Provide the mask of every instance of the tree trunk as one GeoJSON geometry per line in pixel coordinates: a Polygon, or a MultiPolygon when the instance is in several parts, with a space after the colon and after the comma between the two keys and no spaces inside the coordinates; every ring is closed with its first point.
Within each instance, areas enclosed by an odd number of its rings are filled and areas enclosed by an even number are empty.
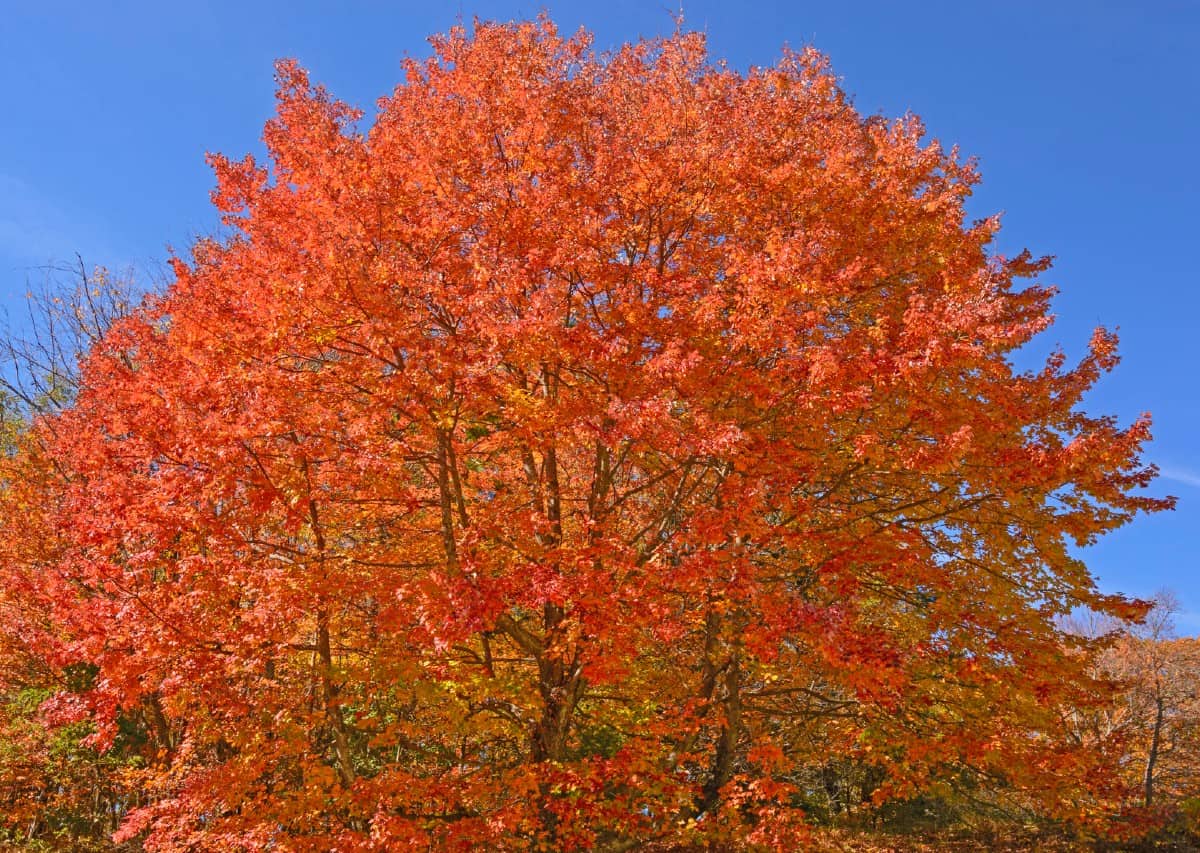
{"type": "Polygon", "coordinates": [[[1152,805],[1154,790],[1154,773],[1159,751],[1164,720],[1164,701],[1159,695],[1156,699],[1156,712],[1150,745],[1147,757],[1144,782],[1144,804],[1147,808],[1152,805]]]}

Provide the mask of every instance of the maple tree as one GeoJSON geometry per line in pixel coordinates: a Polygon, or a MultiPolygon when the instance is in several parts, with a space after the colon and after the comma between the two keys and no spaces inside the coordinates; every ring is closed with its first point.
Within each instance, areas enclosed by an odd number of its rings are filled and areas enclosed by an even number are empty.
{"type": "Polygon", "coordinates": [[[1100,658],[1100,667],[1107,673],[1127,683],[1128,689],[1118,718],[1137,732],[1142,801],[1148,809],[1160,801],[1177,802],[1200,795],[1200,780],[1196,777],[1200,762],[1200,740],[1196,731],[1200,718],[1200,639],[1175,637],[1172,616],[1179,606],[1167,597],[1161,598],[1142,628],[1122,633],[1116,644],[1100,658]]]}
{"type": "Polygon", "coordinates": [[[708,60],[701,35],[682,33],[595,55],[585,32],[565,39],[546,21],[451,30],[426,62],[414,60],[369,127],[289,61],[279,64],[278,112],[265,129],[269,163],[212,156],[228,238],[198,241],[166,290],[111,326],[87,354],[71,405],[35,418],[0,472],[8,636],[52,670],[88,676],[40,703],[46,726],[85,726],[84,746],[103,754],[122,742],[136,755],[115,839],[159,850],[630,849],[649,842],[791,849],[807,835],[820,796],[831,813],[956,786],[1007,789],[1052,818],[1095,826],[1111,803],[1112,757],[1063,737],[1061,707],[1105,700],[1089,654],[1055,620],[1077,607],[1135,619],[1145,605],[1102,593],[1070,548],[1170,502],[1142,494],[1155,472],[1138,459],[1149,421],[1124,426],[1080,411],[1080,398],[1116,360],[1114,335],[1099,329],[1076,366],[1057,353],[1037,372],[1017,372],[1008,355],[1049,326],[1050,287],[1032,282],[1048,261],[992,252],[998,219],[966,223],[963,205],[977,179],[972,163],[924,138],[920,122],[860,116],[816,51],[787,52],[775,66],[738,73],[708,60]],[[848,764],[858,769],[853,798],[831,781],[848,764]]]}
{"type": "Polygon", "coordinates": [[[1088,713],[1075,713],[1073,721],[1077,739],[1090,744],[1124,742],[1125,748],[1120,765],[1127,784],[1126,807],[1136,806],[1158,833],[1189,833],[1194,843],[1200,818],[1200,638],[1177,636],[1173,620],[1180,607],[1172,592],[1161,592],[1154,597],[1153,607],[1141,625],[1124,625],[1090,614],[1067,621],[1072,632],[1095,639],[1102,647],[1094,662],[1095,673],[1116,681],[1115,701],[1093,709],[1088,713]]]}

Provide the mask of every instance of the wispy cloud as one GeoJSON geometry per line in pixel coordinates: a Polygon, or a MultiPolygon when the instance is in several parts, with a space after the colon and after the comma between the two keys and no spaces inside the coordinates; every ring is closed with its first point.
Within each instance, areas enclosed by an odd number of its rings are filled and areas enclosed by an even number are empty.
{"type": "Polygon", "coordinates": [[[16,258],[27,258],[31,255],[39,255],[61,249],[57,246],[59,234],[64,218],[61,213],[23,180],[11,175],[0,173],[0,250],[16,258]]]}
{"type": "Polygon", "coordinates": [[[1175,614],[1175,620],[1176,632],[1183,636],[1200,636],[1200,613],[1186,611],[1175,614]]]}
{"type": "Polygon", "coordinates": [[[1160,475],[1164,478],[1186,485],[1193,488],[1200,488],[1200,473],[1187,469],[1163,464],[1160,468],[1160,475]]]}
{"type": "Polygon", "coordinates": [[[15,270],[70,258],[78,251],[86,257],[99,259],[111,254],[94,228],[76,221],[50,197],[20,177],[0,172],[0,267],[7,285],[9,276],[15,270]]]}

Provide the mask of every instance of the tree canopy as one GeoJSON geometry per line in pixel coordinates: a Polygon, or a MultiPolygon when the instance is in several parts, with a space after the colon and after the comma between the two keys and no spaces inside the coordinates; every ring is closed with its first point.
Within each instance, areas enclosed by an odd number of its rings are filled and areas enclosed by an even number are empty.
{"type": "Polygon", "coordinates": [[[1072,548],[1170,502],[1145,496],[1154,471],[1138,459],[1149,426],[1083,413],[1082,395],[1117,362],[1115,336],[1098,329],[1079,364],[1057,353],[1035,372],[1014,368],[1012,354],[1051,323],[1045,259],[996,254],[997,218],[968,223],[963,206],[978,178],[973,163],[927,139],[920,121],[860,115],[816,51],[786,52],[776,65],[740,73],[708,59],[702,36],[686,32],[597,54],[585,32],[566,39],[546,21],[457,29],[433,40],[433,58],[413,61],[372,120],[315,86],[295,62],[280,62],[277,115],[266,126],[267,162],[211,156],[228,236],[197,241],[164,291],[118,319],[86,354],[71,405],[33,418],[1,464],[3,659],[45,673],[38,718],[102,754],[123,748],[139,756],[122,769],[117,840],[155,850],[629,849],[650,843],[793,849],[823,816],[940,791],[1019,806],[1094,831],[1123,797],[1110,743],[1080,746],[1063,709],[1099,706],[1113,689],[1094,667],[1094,642],[1062,632],[1058,620],[1080,605],[1121,620],[1139,617],[1145,605],[1101,592],[1072,548]]]}

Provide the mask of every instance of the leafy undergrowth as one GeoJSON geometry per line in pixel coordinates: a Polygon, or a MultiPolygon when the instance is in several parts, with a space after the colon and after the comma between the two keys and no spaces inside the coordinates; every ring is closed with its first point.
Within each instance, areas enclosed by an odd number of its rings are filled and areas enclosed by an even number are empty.
{"type": "MultiPolygon", "coordinates": [[[[1065,853],[1079,851],[1090,853],[1148,853],[1152,851],[1198,851],[1200,846],[1196,841],[1166,839],[1118,844],[1077,840],[1042,832],[1019,831],[966,833],[954,832],[907,834],[829,830],[813,837],[805,848],[806,853],[975,853],[981,851],[1000,853],[1024,853],[1031,850],[1040,853],[1065,853]]],[[[643,853],[726,853],[724,849],[709,847],[694,847],[690,848],[649,846],[642,849],[643,853]]]]}
{"type": "Polygon", "coordinates": [[[1098,853],[1110,853],[1144,851],[1194,851],[1200,849],[1194,842],[1174,840],[1148,841],[1119,844],[1083,841],[1045,833],[1024,831],[968,833],[958,832],[934,833],[920,835],[834,831],[821,834],[820,839],[815,839],[811,850],[841,853],[973,853],[977,851],[999,851],[1003,853],[1016,853],[1020,851],[1044,851],[1048,853],[1064,853],[1068,851],[1094,851],[1098,853]]]}

